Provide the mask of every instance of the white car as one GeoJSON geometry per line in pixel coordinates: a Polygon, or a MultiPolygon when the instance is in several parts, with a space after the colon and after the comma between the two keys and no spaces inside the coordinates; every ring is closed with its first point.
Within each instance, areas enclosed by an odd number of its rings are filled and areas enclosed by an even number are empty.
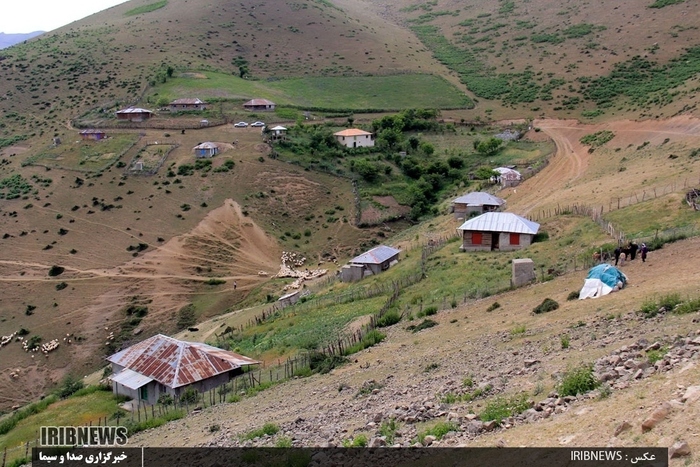
{"type": "Polygon", "coordinates": [[[265,125],[265,123],[260,121],[257,121],[249,125],[252,127],[264,127],[265,125]]]}
{"type": "Polygon", "coordinates": [[[235,124],[234,123],[234,127],[239,128],[244,128],[248,127],[248,124],[245,122],[239,122],[235,124]]]}

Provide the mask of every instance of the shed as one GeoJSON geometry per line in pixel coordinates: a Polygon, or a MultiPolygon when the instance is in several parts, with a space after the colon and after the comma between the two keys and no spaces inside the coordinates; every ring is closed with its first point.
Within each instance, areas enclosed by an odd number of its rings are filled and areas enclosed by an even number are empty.
{"type": "Polygon", "coordinates": [[[206,110],[207,103],[197,98],[182,98],[171,101],[169,105],[169,110],[174,112],[177,111],[201,111],[206,110]]]}
{"type": "Polygon", "coordinates": [[[289,306],[295,304],[299,299],[301,295],[300,290],[295,291],[284,295],[278,299],[279,304],[283,307],[289,306]]]}
{"type": "Polygon", "coordinates": [[[217,387],[231,380],[234,376],[243,372],[243,367],[261,363],[250,358],[201,343],[183,341],[159,334],[112,355],[106,359],[112,364],[113,374],[110,378],[114,394],[130,396],[137,401],[152,405],[156,403],[161,395],[167,394],[179,398],[186,389],[193,388],[201,393],[217,387]]]}
{"type": "Polygon", "coordinates": [[[285,138],[286,134],[287,128],[283,127],[284,126],[277,125],[277,126],[270,128],[271,136],[272,139],[281,139],[285,138]]]}
{"type": "Polygon", "coordinates": [[[243,104],[243,106],[246,110],[255,111],[271,111],[275,109],[276,104],[273,102],[266,99],[261,99],[253,99],[243,104]]]}
{"type": "Polygon", "coordinates": [[[473,218],[463,223],[457,230],[461,233],[462,241],[461,251],[491,251],[495,250],[506,251],[518,250],[530,245],[539,229],[539,224],[512,213],[494,212],[488,212],[473,218]]]}
{"type": "Polygon", "coordinates": [[[505,204],[505,200],[485,192],[472,192],[456,198],[452,202],[452,210],[456,219],[465,219],[471,217],[474,213],[479,214],[500,210],[505,204]]]}
{"type": "Polygon", "coordinates": [[[359,280],[367,276],[378,274],[387,269],[398,262],[400,250],[384,245],[380,245],[350,260],[348,265],[341,267],[341,280],[345,282],[359,280]]]}
{"type": "Polygon", "coordinates": [[[150,118],[153,116],[153,112],[149,110],[141,108],[133,107],[128,107],[130,108],[123,109],[116,112],[117,120],[125,120],[133,122],[140,122],[150,118]]]}
{"type": "Polygon", "coordinates": [[[219,147],[216,143],[210,142],[203,142],[193,148],[196,158],[211,158],[219,153],[219,147]]]}
{"type": "Polygon", "coordinates": [[[80,136],[82,140],[101,140],[106,138],[106,134],[104,130],[94,129],[85,129],[80,132],[80,136]]]}

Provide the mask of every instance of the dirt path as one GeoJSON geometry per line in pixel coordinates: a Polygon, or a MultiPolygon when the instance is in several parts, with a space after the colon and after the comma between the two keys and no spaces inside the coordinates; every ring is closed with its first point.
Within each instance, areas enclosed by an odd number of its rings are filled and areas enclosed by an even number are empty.
{"type": "MultiPolygon", "coordinates": [[[[547,166],[536,176],[527,180],[517,187],[503,190],[500,194],[508,200],[509,209],[524,215],[545,206],[554,206],[567,195],[566,203],[572,202],[572,197],[580,203],[602,202],[607,205],[609,193],[616,189],[618,192],[633,191],[643,186],[644,180],[632,180],[626,175],[621,181],[616,177],[609,177],[596,198],[590,193],[565,193],[573,183],[586,176],[591,167],[604,165],[606,158],[610,158],[610,151],[596,151],[589,154],[589,147],[580,143],[581,137],[603,130],[611,130],[616,136],[607,146],[617,148],[630,157],[638,157],[636,153],[632,154],[628,148],[646,143],[650,147],[659,148],[665,144],[695,145],[700,144],[700,119],[685,115],[662,121],[654,120],[647,120],[639,122],[626,120],[590,125],[571,120],[543,119],[534,121],[533,125],[552,139],[556,146],[556,152],[547,166]]],[[[663,174],[649,161],[643,161],[641,166],[646,167],[648,173],[663,174]]],[[[663,164],[667,175],[672,174],[671,164],[663,164]]]]}

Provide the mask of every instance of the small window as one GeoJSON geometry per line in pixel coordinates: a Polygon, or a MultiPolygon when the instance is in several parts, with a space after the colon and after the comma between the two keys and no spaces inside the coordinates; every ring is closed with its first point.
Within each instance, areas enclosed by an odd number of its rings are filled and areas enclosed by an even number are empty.
{"type": "Polygon", "coordinates": [[[516,233],[511,233],[510,236],[510,245],[520,245],[520,234],[516,233]]]}

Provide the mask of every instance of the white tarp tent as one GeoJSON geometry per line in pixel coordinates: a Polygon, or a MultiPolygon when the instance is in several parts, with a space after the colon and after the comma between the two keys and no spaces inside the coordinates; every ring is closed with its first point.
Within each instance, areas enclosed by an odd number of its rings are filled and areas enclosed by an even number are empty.
{"type": "Polygon", "coordinates": [[[601,264],[590,269],[587,277],[579,295],[579,299],[592,298],[596,298],[619,290],[623,288],[627,282],[627,278],[620,270],[613,266],[608,264],[601,264]]]}

